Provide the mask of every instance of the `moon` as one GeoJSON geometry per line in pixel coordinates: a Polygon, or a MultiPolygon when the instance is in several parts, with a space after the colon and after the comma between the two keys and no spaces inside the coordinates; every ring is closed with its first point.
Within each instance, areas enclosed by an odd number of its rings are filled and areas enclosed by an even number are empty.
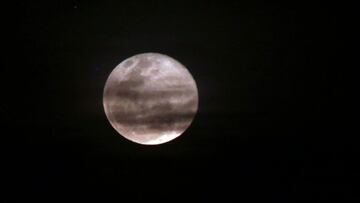
{"type": "Polygon", "coordinates": [[[125,60],[115,67],[109,76],[104,87],[103,100],[104,111],[112,127],[121,135],[127,139],[136,143],[147,145],[155,145],[168,142],[180,136],[191,124],[198,109],[198,90],[194,79],[186,67],[176,60],[166,55],[157,53],[143,53],[131,57],[125,60]]]}

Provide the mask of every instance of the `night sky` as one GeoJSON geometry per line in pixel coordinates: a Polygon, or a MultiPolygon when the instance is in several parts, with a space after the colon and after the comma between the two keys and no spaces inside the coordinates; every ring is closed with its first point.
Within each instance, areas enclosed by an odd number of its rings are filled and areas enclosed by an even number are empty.
{"type": "Polygon", "coordinates": [[[351,67],[345,40],[351,36],[352,31],[346,28],[354,14],[354,7],[327,3],[323,4],[303,1],[281,4],[258,1],[105,1],[64,0],[44,2],[19,1],[3,6],[1,15],[3,60],[0,72],[2,101],[0,106],[3,152],[4,195],[0,198],[6,202],[142,202],[153,200],[196,202],[305,202],[309,200],[353,200],[359,197],[354,187],[359,174],[356,142],[349,126],[354,122],[350,116],[352,109],[346,93],[345,67],[351,67]],[[199,93],[199,110],[190,128],[180,137],[166,144],[155,146],[138,145],[123,138],[112,128],[105,115],[102,102],[104,85],[109,74],[124,59],[143,52],[157,52],[171,56],[187,67],[196,81],[199,93]]]}

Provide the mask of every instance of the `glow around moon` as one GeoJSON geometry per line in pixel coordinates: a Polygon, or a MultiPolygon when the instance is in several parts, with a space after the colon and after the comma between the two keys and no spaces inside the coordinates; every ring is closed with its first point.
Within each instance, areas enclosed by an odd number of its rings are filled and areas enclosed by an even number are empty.
{"type": "Polygon", "coordinates": [[[103,99],[103,103],[106,115],[113,128],[124,137],[134,142],[141,144],[150,145],[161,144],[174,139],[182,134],[190,125],[198,109],[198,93],[195,81],[189,72],[184,66],[174,59],[166,55],[155,53],[146,53],[133,56],[125,60],[121,63],[112,71],[105,84],[103,99]]]}

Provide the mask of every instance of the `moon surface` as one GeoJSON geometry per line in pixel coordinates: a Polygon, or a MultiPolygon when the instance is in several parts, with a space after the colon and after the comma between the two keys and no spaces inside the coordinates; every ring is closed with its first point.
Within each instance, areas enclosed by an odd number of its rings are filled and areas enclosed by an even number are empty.
{"type": "Polygon", "coordinates": [[[147,145],[152,145],[161,144],[172,140],[181,135],[191,124],[198,108],[198,92],[196,84],[191,74],[181,63],[170,57],[162,54],[154,53],[146,53],[133,56],[123,61],[112,71],[107,80],[105,85],[103,97],[103,102],[105,113],[109,121],[115,130],[124,137],[136,143],[147,145]]]}

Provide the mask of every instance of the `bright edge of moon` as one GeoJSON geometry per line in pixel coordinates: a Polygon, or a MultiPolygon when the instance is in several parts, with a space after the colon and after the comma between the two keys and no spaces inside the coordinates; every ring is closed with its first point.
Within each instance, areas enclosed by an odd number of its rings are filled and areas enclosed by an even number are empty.
{"type": "Polygon", "coordinates": [[[133,56],[123,61],[112,71],[107,80],[104,89],[103,102],[105,113],[112,127],[121,135],[127,139],[136,143],[147,145],[155,145],[168,142],[180,136],[191,124],[198,109],[198,91],[195,81],[189,71],[178,61],[166,55],[157,53],[145,53],[133,56]]]}

